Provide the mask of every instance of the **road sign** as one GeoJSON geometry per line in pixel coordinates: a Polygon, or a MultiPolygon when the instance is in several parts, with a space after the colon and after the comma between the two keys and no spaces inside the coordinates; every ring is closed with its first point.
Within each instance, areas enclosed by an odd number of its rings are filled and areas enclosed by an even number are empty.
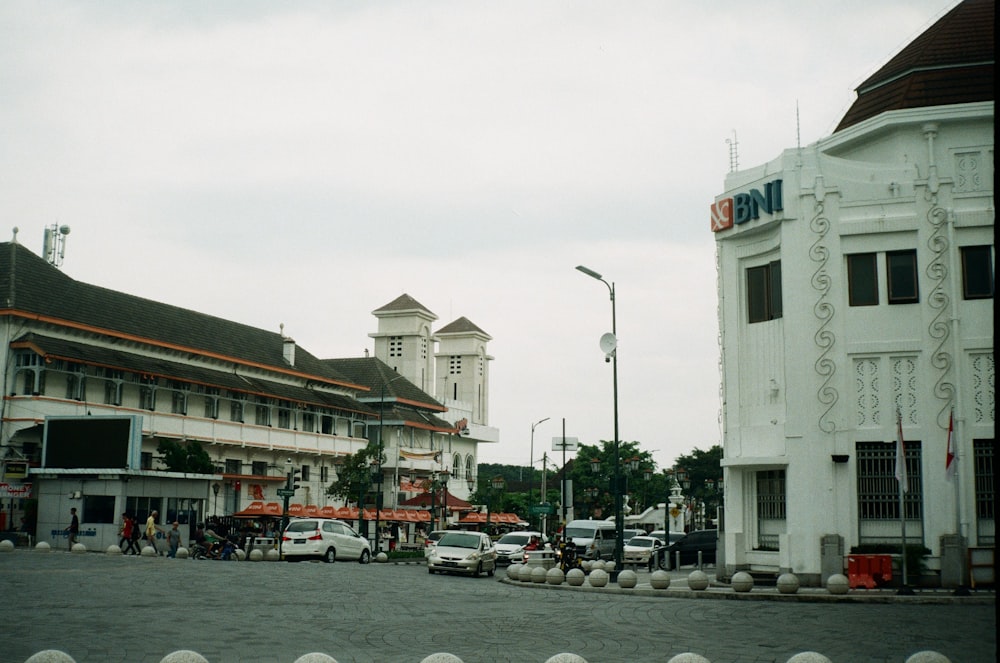
{"type": "Polygon", "coordinates": [[[280,488],[276,490],[278,497],[293,497],[295,494],[295,490],[291,489],[284,488],[280,488]]]}
{"type": "Polygon", "coordinates": [[[550,503],[543,503],[541,504],[529,505],[529,515],[551,515],[555,513],[554,506],[550,503]]]}
{"type": "Polygon", "coordinates": [[[579,442],[577,437],[565,437],[560,436],[552,438],[552,451],[577,451],[579,442]]]}

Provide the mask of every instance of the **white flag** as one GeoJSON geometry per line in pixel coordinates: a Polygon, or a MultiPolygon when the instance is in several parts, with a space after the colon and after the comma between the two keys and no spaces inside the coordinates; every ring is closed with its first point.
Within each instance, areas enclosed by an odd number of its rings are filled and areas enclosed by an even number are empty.
{"type": "Polygon", "coordinates": [[[895,477],[899,483],[903,492],[908,492],[908,484],[905,457],[905,446],[903,436],[901,420],[901,415],[897,412],[897,434],[895,464],[895,477]]]}

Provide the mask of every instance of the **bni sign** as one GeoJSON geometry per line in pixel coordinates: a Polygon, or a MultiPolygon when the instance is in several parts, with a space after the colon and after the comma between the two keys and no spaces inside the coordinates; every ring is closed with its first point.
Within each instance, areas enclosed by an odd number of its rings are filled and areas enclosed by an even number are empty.
{"type": "Polygon", "coordinates": [[[560,437],[552,437],[552,447],[553,451],[576,451],[578,447],[578,438],[574,437],[560,437]]]}

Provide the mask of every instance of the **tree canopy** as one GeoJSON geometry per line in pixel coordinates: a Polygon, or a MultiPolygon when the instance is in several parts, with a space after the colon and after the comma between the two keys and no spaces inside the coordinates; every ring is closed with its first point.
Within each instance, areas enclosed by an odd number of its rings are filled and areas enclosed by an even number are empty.
{"type": "Polygon", "coordinates": [[[215,467],[208,453],[201,447],[200,443],[192,441],[185,444],[170,439],[161,439],[157,448],[157,452],[163,455],[163,461],[169,471],[188,473],[211,474],[215,473],[215,467]]]}

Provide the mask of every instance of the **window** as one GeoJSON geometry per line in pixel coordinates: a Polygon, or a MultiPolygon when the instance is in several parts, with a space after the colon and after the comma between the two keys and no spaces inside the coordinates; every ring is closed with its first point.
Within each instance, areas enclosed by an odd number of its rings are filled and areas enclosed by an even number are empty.
{"type": "Polygon", "coordinates": [[[762,322],[782,317],[781,276],[780,261],[774,261],[768,264],[747,269],[747,297],[749,319],[750,323],[762,322]]]}
{"type": "Polygon", "coordinates": [[[147,470],[152,469],[153,456],[152,452],[141,452],[140,457],[140,469],[147,470]]]}
{"type": "Polygon", "coordinates": [[[252,461],[252,474],[255,476],[267,476],[267,462],[263,461],[252,461]]]}
{"type": "Polygon", "coordinates": [[[875,253],[847,255],[849,302],[849,306],[872,306],[878,304],[878,286],[876,257],[875,253]]]}
{"type": "Polygon", "coordinates": [[[239,459],[225,459],[225,473],[237,475],[242,474],[242,461],[239,459]]]}
{"type": "Polygon", "coordinates": [[[241,396],[230,392],[230,397],[233,399],[230,403],[230,420],[234,422],[238,422],[242,423],[244,420],[244,402],[241,396]]]}
{"type": "Polygon", "coordinates": [[[301,478],[302,482],[310,480],[310,476],[311,466],[303,464],[301,468],[301,478]]]}
{"type": "Polygon", "coordinates": [[[995,546],[995,496],[994,453],[995,439],[974,439],[973,444],[975,468],[974,468],[976,515],[977,545],[982,546],[995,546]]]}
{"type": "Polygon", "coordinates": [[[756,471],[756,490],[758,529],[758,541],[755,549],[777,551],[779,547],[779,535],[785,532],[786,507],[785,470],[756,471]]]}
{"type": "MultiPolygon", "coordinates": [[[[901,541],[900,504],[900,494],[898,482],[895,477],[895,443],[877,442],[856,442],[859,530],[859,543],[895,543],[901,541]]],[[[908,492],[903,495],[907,525],[907,536],[915,542],[922,539],[922,511],[921,442],[905,440],[905,456],[908,492]]]]}
{"type": "Polygon", "coordinates": [[[220,393],[220,389],[216,387],[210,387],[198,386],[197,392],[204,395],[204,418],[218,419],[218,397],[220,393]]]}
{"type": "Polygon", "coordinates": [[[270,425],[270,407],[269,400],[264,397],[258,397],[255,401],[256,404],[254,409],[255,415],[255,424],[265,426],[270,425]]]}
{"type": "Polygon", "coordinates": [[[916,250],[886,252],[886,260],[888,295],[888,304],[898,304],[915,303],[919,301],[916,250]]]}
{"type": "Polygon", "coordinates": [[[453,355],[449,357],[449,374],[455,375],[456,374],[461,374],[461,370],[462,360],[461,356],[453,355]]]}
{"type": "Polygon", "coordinates": [[[970,246],[961,248],[961,252],[963,283],[963,293],[964,299],[981,299],[992,298],[994,294],[994,281],[992,259],[992,246],[970,246]]]}
{"type": "Polygon", "coordinates": [[[302,430],[305,432],[315,432],[316,426],[316,415],[312,412],[304,412],[302,415],[302,430]]]}
{"type": "Polygon", "coordinates": [[[122,370],[104,369],[103,376],[105,380],[104,387],[104,404],[111,405],[121,405],[122,399],[122,383],[124,376],[122,370]]]}
{"type": "Polygon", "coordinates": [[[289,429],[293,428],[292,421],[292,417],[291,404],[286,401],[279,401],[278,420],[278,427],[285,429],[289,429]]]}
{"type": "Polygon", "coordinates": [[[81,522],[91,523],[110,524],[115,522],[115,496],[88,495],[83,498],[83,507],[82,511],[81,522]]]}
{"type": "Polygon", "coordinates": [[[389,357],[403,357],[403,340],[402,336],[391,336],[389,339],[389,357]]]}
{"type": "Polygon", "coordinates": [[[320,481],[325,484],[329,481],[329,467],[324,465],[320,467],[320,481]]]}
{"type": "Polygon", "coordinates": [[[187,386],[183,383],[177,382],[173,382],[171,386],[172,390],[171,412],[175,414],[187,415],[187,393],[185,390],[187,386]]]}

